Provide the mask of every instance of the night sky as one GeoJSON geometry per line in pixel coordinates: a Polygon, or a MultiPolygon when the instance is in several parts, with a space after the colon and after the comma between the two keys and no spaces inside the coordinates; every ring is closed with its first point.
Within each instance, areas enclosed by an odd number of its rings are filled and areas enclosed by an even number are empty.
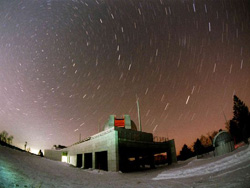
{"type": "Polygon", "coordinates": [[[25,140],[32,149],[41,149],[50,148],[55,144],[70,145],[79,140],[79,133],[83,138],[98,133],[98,126],[103,126],[111,114],[116,114],[119,118],[124,114],[130,114],[132,119],[138,124],[136,104],[136,94],[139,98],[143,132],[149,132],[175,140],[178,152],[184,143],[190,145],[201,135],[225,127],[225,120],[223,112],[228,120],[233,116],[233,97],[234,93],[249,106],[250,98],[250,0],[46,0],[0,0],[0,132],[5,130],[14,137],[14,144],[23,148],[25,140]]]}

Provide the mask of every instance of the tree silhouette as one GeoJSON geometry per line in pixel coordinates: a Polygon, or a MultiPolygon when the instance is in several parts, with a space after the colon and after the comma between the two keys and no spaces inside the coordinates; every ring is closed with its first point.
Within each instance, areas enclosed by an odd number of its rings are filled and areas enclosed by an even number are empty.
{"type": "Polygon", "coordinates": [[[180,152],[180,158],[181,160],[185,160],[193,156],[193,153],[189,147],[185,144],[184,144],[181,151],[180,152]]]}
{"type": "Polygon", "coordinates": [[[238,126],[236,122],[232,120],[230,120],[229,125],[229,131],[232,136],[233,136],[235,144],[236,143],[237,143],[241,141],[242,141],[240,128],[238,126]]]}
{"type": "Polygon", "coordinates": [[[204,152],[204,147],[201,142],[200,139],[197,138],[197,139],[193,146],[194,151],[197,156],[200,155],[202,155],[204,152]]]}
{"type": "Polygon", "coordinates": [[[250,135],[250,115],[248,107],[244,104],[244,102],[239,99],[235,94],[234,96],[234,100],[233,113],[234,115],[232,119],[229,123],[229,131],[234,138],[236,143],[240,142],[241,141],[245,141],[247,144],[248,142],[248,138],[250,135]]]}
{"type": "Polygon", "coordinates": [[[200,139],[199,139],[201,143],[202,146],[207,147],[211,146],[212,144],[211,140],[210,140],[209,136],[207,136],[201,135],[200,139]]]}
{"type": "Polygon", "coordinates": [[[9,132],[3,131],[0,133],[0,141],[1,141],[8,144],[12,144],[13,138],[15,137],[11,136],[8,137],[9,134],[7,133],[9,132]]]}
{"type": "Polygon", "coordinates": [[[44,156],[42,151],[40,150],[39,149],[38,155],[42,157],[44,156]]]}
{"type": "Polygon", "coordinates": [[[26,151],[27,143],[27,141],[25,141],[24,148],[25,152],[26,151]]]}
{"type": "Polygon", "coordinates": [[[211,146],[212,145],[214,137],[218,134],[218,131],[212,131],[214,132],[210,133],[207,134],[211,142],[211,146]]]}
{"type": "Polygon", "coordinates": [[[1,136],[1,141],[6,143],[7,142],[8,134],[6,131],[2,131],[1,136]]]}
{"type": "Polygon", "coordinates": [[[7,139],[7,143],[9,144],[13,144],[12,143],[14,137],[13,136],[9,136],[7,139]]]}

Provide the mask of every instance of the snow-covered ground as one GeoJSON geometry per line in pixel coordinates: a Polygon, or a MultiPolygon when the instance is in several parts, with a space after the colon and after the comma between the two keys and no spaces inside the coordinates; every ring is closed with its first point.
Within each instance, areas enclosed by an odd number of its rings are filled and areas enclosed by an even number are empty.
{"type": "Polygon", "coordinates": [[[167,187],[229,187],[250,188],[250,146],[244,146],[227,155],[223,156],[204,159],[197,159],[193,158],[177,164],[169,166],[162,166],[155,169],[129,173],[109,172],[94,170],[85,170],[67,165],[68,164],[50,160],[1,146],[0,147],[0,188],[23,187],[42,187],[46,188],[55,187],[71,187],[75,188],[86,187],[140,187],[144,188],[149,187],[167,187]]]}
{"type": "Polygon", "coordinates": [[[222,174],[219,174],[219,176],[223,175],[223,174],[229,174],[235,171],[246,168],[250,167],[249,159],[250,161],[250,150],[248,149],[235,154],[236,155],[227,156],[219,160],[214,161],[210,161],[210,163],[207,163],[209,161],[203,161],[206,163],[201,165],[196,166],[197,160],[192,161],[186,166],[185,167],[166,171],[158,175],[154,180],[171,179],[186,178],[190,178],[195,176],[208,175],[221,171],[225,170],[227,170],[226,172],[222,174]],[[238,166],[242,163],[246,163],[248,165],[244,166],[238,166]],[[232,170],[228,170],[229,167],[234,169],[232,170]]]}

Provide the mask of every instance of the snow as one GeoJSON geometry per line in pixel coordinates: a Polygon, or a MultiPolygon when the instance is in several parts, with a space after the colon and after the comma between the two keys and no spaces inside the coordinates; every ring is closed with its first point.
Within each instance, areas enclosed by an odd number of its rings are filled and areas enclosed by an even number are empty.
{"type": "MultiPolygon", "coordinates": [[[[207,175],[211,174],[228,169],[229,168],[236,167],[242,163],[246,163],[247,164],[250,160],[250,150],[249,148],[246,150],[244,150],[240,152],[233,155],[222,158],[219,160],[215,161],[211,161],[208,163],[194,167],[197,162],[197,160],[190,162],[187,166],[172,170],[166,171],[160,174],[155,178],[153,178],[154,180],[169,179],[187,178],[191,178],[195,176],[207,175]],[[192,167],[190,169],[190,166],[194,166],[192,167]]],[[[245,168],[249,168],[250,167],[250,163],[244,167],[240,167],[228,172],[227,172],[223,174],[231,173],[231,172],[245,168]]],[[[216,160],[216,158],[212,158],[214,159],[216,160]]]]}
{"type": "Polygon", "coordinates": [[[70,187],[74,188],[87,187],[136,187],[141,188],[172,187],[234,187],[245,188],[249,187],[250,177],[250,150],[249,146],[244,146],[224,156],[215,157],[203,159],[197,159],[193,158],[170,166],[166,165],[160,166],[155,169],[129,173],[113,172],[108,172],[99,170],[75,168],[68,164],[43,158],[24,152],[17,151],[6,147],[0,146],[0,188],[19,187],[42,187],[46,188],[55,187],[70,187]]]}

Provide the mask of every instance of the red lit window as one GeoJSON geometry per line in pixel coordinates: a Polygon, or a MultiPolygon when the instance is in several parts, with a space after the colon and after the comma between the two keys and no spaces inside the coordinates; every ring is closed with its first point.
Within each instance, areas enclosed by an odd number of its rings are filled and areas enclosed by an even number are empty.
{"type": "Polygon", "coordinates": [[[118,127],[125,127],[125,120],[123,119],[115,119],[115,126],[118,127]]]}

